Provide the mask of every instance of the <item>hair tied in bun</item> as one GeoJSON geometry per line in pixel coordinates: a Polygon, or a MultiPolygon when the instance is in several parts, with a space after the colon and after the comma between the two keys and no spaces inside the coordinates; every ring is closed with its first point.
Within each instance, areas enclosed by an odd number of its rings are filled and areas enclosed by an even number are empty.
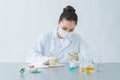
{"type": "Polygon", "coordinates": [[[77,15],[75,11],[77,10],[73,9],[75,8],[69,5],[67,5],[64,9],[63,7],[63,12],[61,14],[59,18],[59,22],[60,22],[64,19],[71,21],[74,21],[76,25],[78,20],[78,19],[77,15]]]}
{"type": "Polygon", "coordinates": [[[63,12],[75,12],[75,9],[71,6],[70,5],[66,6],[63,10],[63,12]]]}

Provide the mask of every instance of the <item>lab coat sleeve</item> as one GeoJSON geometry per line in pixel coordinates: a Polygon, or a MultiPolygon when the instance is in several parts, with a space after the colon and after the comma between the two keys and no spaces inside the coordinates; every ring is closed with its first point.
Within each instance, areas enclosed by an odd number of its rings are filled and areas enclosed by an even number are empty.
{"type": "Polygon", "coordinates": [[[44,49],[45,39],[43,34],[39,36],[36,41],[33,47],[31,52],[27,57],[27,62],[30,63],[36,63],[41,65],[45,62],[49,60],[50,57],[45,56],[43,55],[44,53],[44,49]]]}
{"type": "Polygon", "coordinates": [[[84,39],[80,39],[80,43],[79,47],[80,51],[80,57],[79,55],[80,60],[82,55],[83,58],[85,56],[89,62],[93,62],[96,56],[95,55],[93,51],[89,45],[88,45],[84,39]]]}

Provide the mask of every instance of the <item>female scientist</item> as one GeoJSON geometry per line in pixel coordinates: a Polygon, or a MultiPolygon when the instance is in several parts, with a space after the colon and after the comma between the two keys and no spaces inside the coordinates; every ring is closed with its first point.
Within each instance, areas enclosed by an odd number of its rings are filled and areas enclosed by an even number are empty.
{"type": "Polygon", "coordinates": [[[82,55],[85,55],[87,59],[91,60],[93,59],[93,55],[90,53],[92,53],[85,41],[76,33],[74,33],[74,30],[76,27],[78,19],[77,14],[75,12],[76,10],[71,6],[69,5],[64,8],[62,13],[61,14],[58,22],[58,26],[55,30],[50,32],[44,33],[39,36],[38,37],[34,46],[30,54],[28,55],[27,60],[28,63],[36,63],[45,64],[49,64],[49,59],[52,57],[57,57],[60,64],[61,63],[68,63],[68,57],[69,53],[74,53],[74,52],[78,54],[78,55],[80,59],[82,55]]]}

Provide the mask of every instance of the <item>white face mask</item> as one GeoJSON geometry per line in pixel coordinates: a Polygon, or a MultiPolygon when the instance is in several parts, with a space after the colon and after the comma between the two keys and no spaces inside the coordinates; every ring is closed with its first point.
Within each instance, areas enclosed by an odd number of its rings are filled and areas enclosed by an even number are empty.
{"type": "Polygon", "coordinates": [[[71,38],[73,34],[73,32],[68,32],[64,31],[61,27],[58,27],[58,33],[61,34],[62,37],[65,38],[71,38]]]}

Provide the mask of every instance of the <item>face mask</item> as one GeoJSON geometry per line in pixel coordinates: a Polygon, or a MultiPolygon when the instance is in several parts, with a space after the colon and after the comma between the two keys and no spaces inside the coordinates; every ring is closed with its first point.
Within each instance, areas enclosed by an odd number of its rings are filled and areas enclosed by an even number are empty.
{"type": "Polygon", "coordinates": [[[63,38],[71,38],[73,34],[73,32],[68,32],[64,31],[60,26],[58,29],[58,33],[60,33],[63,38]]]}

